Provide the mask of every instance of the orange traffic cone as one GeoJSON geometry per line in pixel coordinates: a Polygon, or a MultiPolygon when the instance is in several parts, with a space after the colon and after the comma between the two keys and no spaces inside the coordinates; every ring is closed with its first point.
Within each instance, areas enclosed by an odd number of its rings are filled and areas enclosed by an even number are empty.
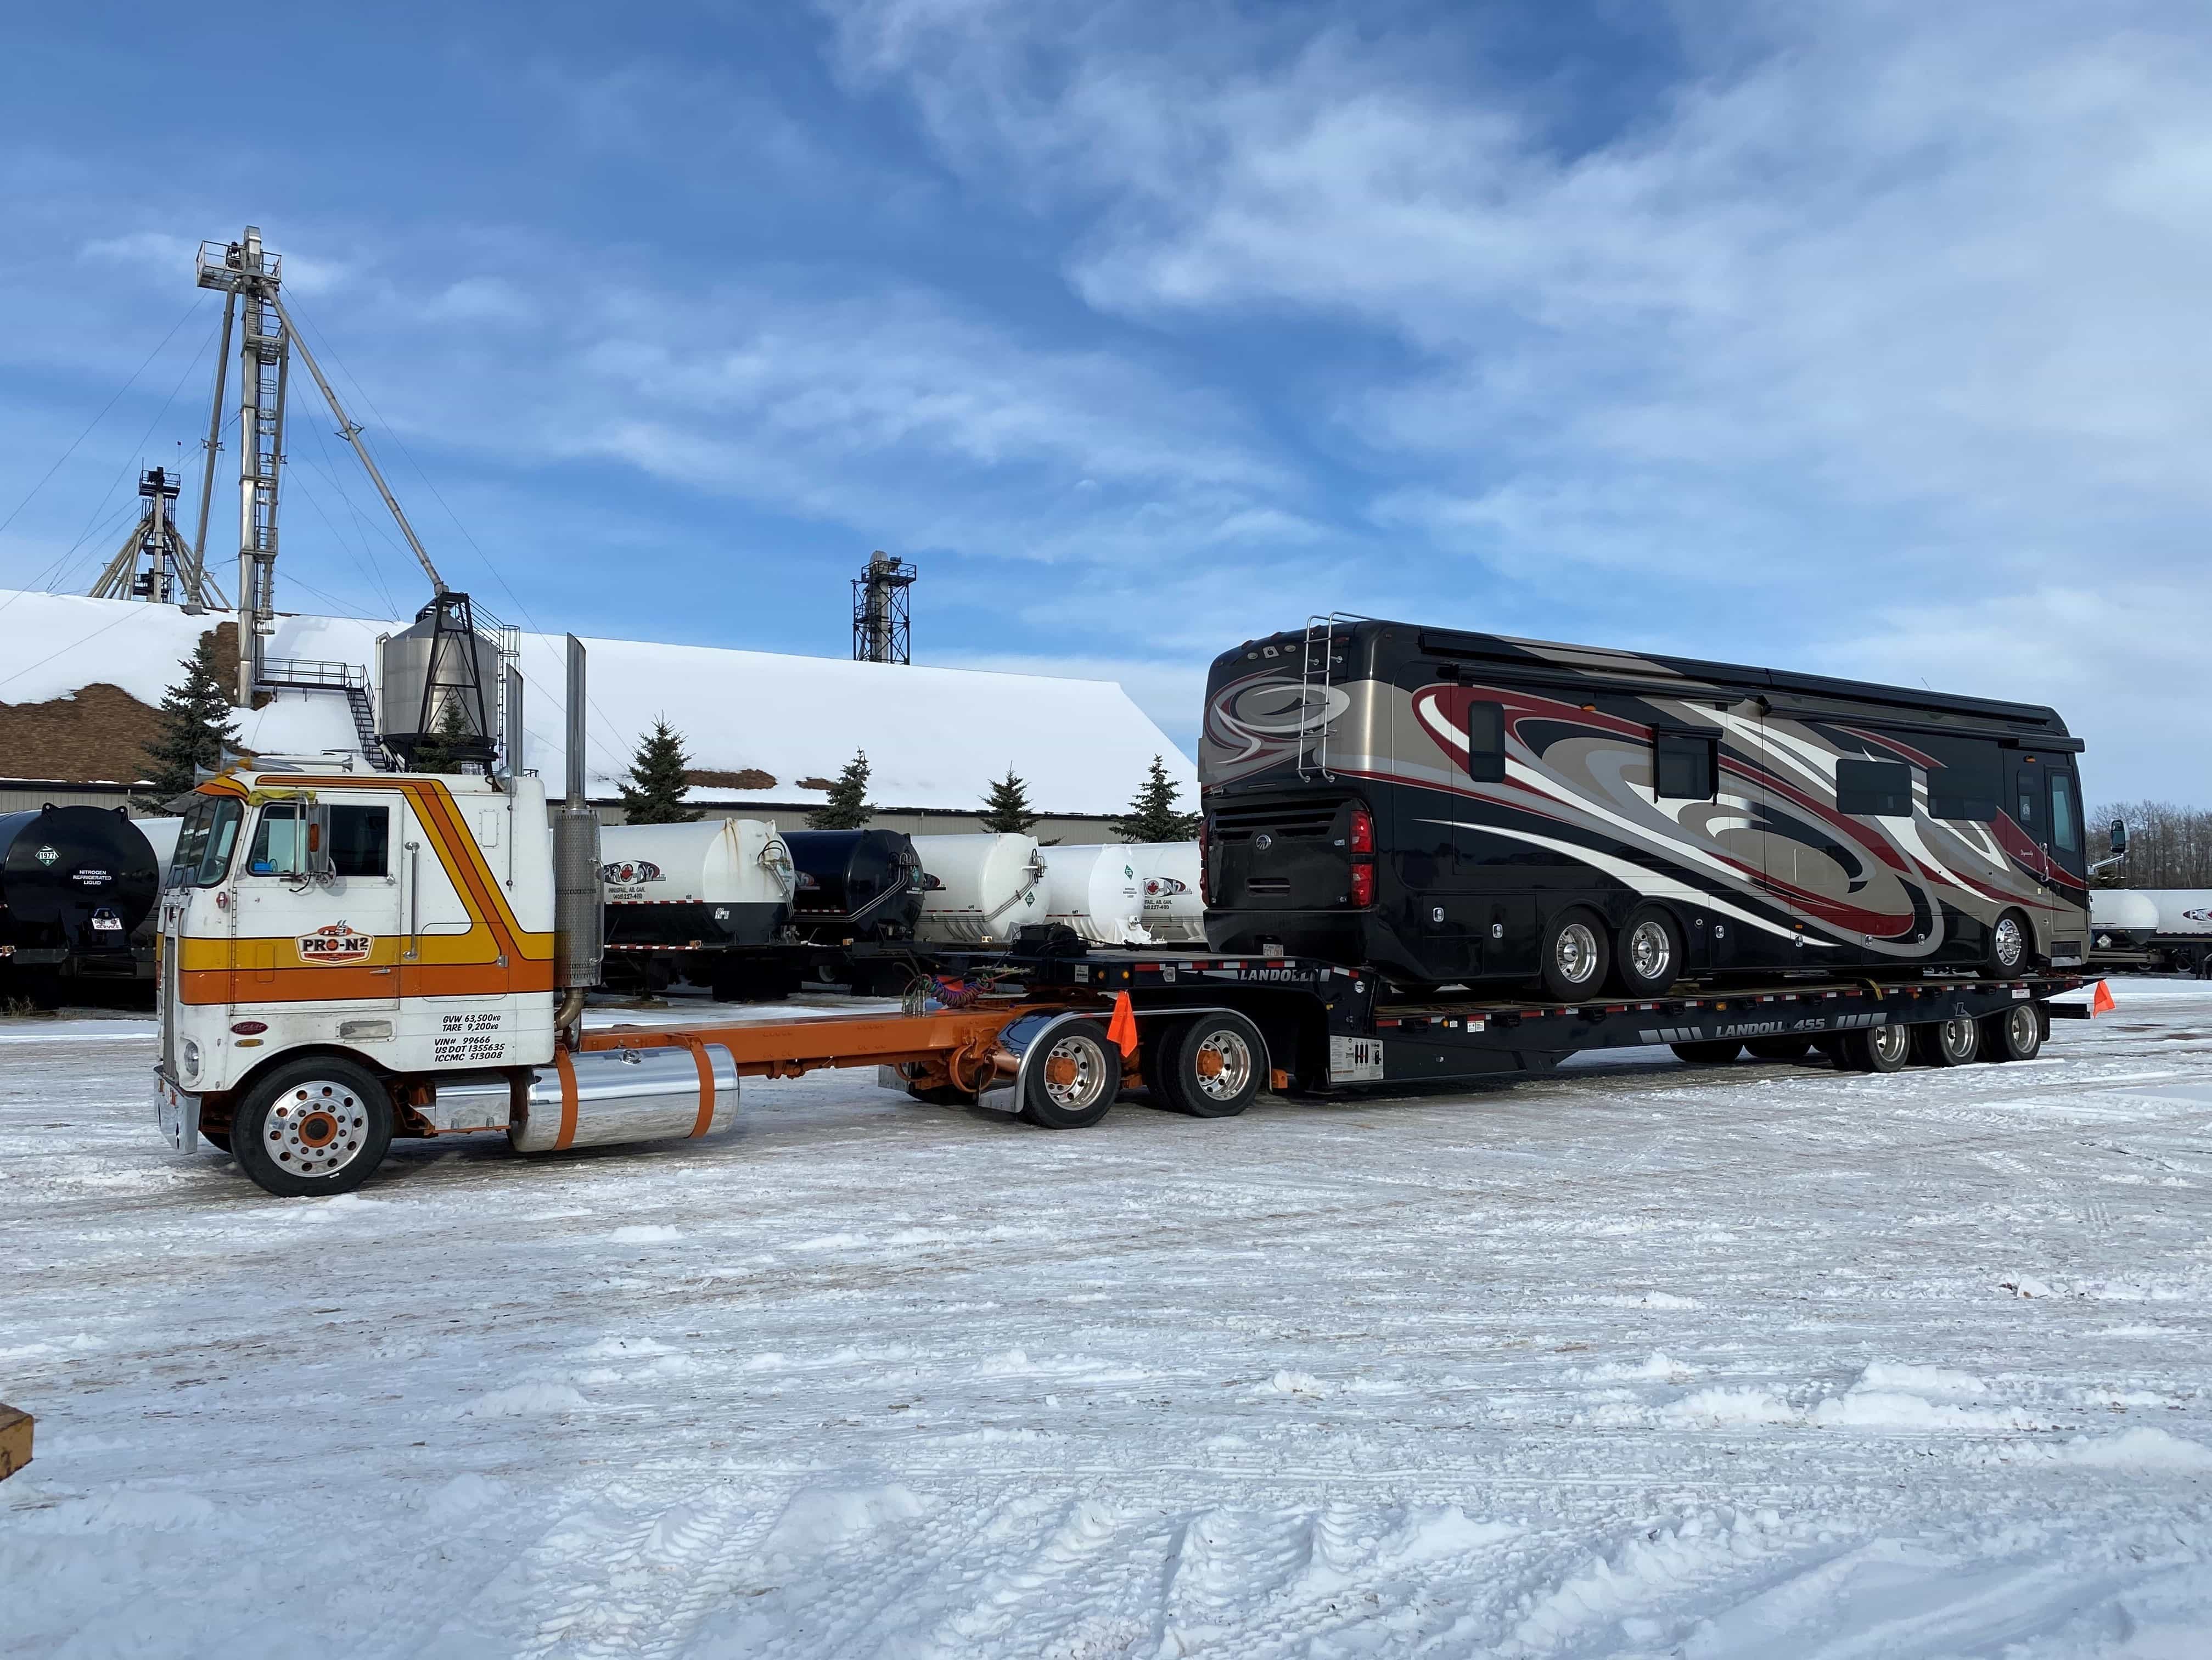
{"type": "Polygon", "coordinates": [[[1109,1038],[1116,1044],[1125,1059],[1134,1056],[1139,1046],[1138,1028],[1129,994],[1125,991],[1117,994],[1108,1029],[1109,1038]]]}
{"type": "Polygon", "coordinates": [[[2090,1012],[2093,1018],[2100,1014],[2113,1011],[2117,1006],[2116,1000],[2110,991],[2106,982],[2100,980],[2094,988],[2090,1006],[2090,1012]]]}

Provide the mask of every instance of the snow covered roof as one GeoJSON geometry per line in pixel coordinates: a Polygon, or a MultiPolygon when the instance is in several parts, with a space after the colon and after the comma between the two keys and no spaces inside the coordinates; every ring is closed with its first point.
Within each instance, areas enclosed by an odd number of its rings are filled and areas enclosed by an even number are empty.
{"type": "MultiPolygon", "coordinates": [[[[588,786],[593,798],[612,797],[639,736],[661,714],[683,733],[695,770],[766,773],[775,783],[754,789],[702,786],[690,797],[702,803],[782,805],[819,801],[822,792],[798,787],[803,778],[832,779],[858,749],[872,762],[870,798],[881,810],[975,810],[988,782],[1012,766],[1025,778],[1033,807],[1049,815],[1108,814],[1124,811],[1156,754],[1195,803],[1193,765],[1117,684],[586,637],[589,668],[588,786]]],[[[106,681],[146,704],[156,704],[202,633],[232,619],[227,611],[191,616],[173,606],[0,589],[0,704],[40,703],[106,681]]],[[[526,742],[520,765],[539,772],[556,798],[565,773],[565,642],[559,635],[521,635],[526,742]]],[[[260,754],[309,754],[357,748],[345,700],[336,693],[281,691],[265,708],[239,714],[241,745],[260,754]]],[[[406,625],[398,621],[283,616],[264,650],[268,658],[332,660],[377,671],[376,637],[406,625]]]]}

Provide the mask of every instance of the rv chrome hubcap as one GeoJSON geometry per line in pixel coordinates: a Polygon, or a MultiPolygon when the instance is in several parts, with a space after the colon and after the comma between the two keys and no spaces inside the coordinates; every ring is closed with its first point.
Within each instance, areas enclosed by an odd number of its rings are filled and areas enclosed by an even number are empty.
{"type": "Polygon", "coordinates": [[[2008,970],[2018,965],[2024,953],[2025,941],[2022,929],[2016,917],[2008,915],[2000,919],[1994,931],[1995,954],[1999,964],[2008,970]]]}
{"type": "Polygon", "coordinates": [[[355,1092],[337,1083],[316,1079],[291,1089],[270,1108],[263,1130],[269,1154],[280,1167],[309,1175],[329,1176],[349,1164],[364,1147],[368,1114],[355,1092]]]}
{"type": "Polygon", "coordinates": [[[1079,1037],[1069,1037],[1058,1041],[1047,1054],[1042,1071],[1044,1091],[1054,1106],[1066,1111],[1080,1111],[1094,1104],[1105,1086],[1104,1063],[1095,1045],[1079,1037]]]}
{"type": "Polygon", "coordinates": [[[1249,1049],[1240,1037],[1231,1031],[1211,1032],[1197,1047],[1193,1057],[1197,1085],[1210,1099],[1231,1100],[1243,1091],[1253,1073],[1253,1060],[1249,1049]]]}
{"type": "Polygon", "coordinates": [[[1648,983],[1655,982],[1671,969],[1672,946],[1667,927],[1656,920],[1646,919],[1632,928],[1627,942],[1627,957],[1637,978],[1648,983]]]}
{"type": "Polygon", "coordinates": [[[1579,984],[1591,976],[1597,961],[1597,942],[1594,931],[1587,925],[1578,921],[1570,923],[1560,930],[1555,946],[1555,959],[1562,976],[1571,983],[1579,984]]]}

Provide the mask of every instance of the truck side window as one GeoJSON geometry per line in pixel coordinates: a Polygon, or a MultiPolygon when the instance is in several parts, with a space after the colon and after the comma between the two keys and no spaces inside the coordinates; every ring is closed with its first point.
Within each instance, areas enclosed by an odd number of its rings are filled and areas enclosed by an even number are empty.
{"type": "Polygon", "coordinates": [[[1714,800],[1717,793],[1717,739],[1708,734],[1662,731],[1654,733],[1655,795],[1657,799],[1714,800]]]}
{"type": "Polygon", "coordinates": [[[2072,780],[2067,774],[2054,770],[2050,775],[2051,845],[2059,852],[2072,854],[2079,851],[2078,822],[2074,805],[2072,780]]]}
{"type": "Polygon", "coordinates": [[[1477,781],[1504,781],[1506,777],[1504,733],[1502,708],[1495,703],[1478,701],[1470,704],[1466,717],[1468,737],[1468,770],[1470,778],[1477,781]]]}
{"type": "Polygon", "coordinates": [[[333,873],[340,877],[382,877],[389,874],[390,809],[384,806],[331,805],[328,813],[333,873]]]}
{"type": "Polygon", "coordinates": [[[1838,812],[1852,816],[1910,817],[1912,810],[1911,769],[1905,763],[1844,759],[1838,762],[1837,774],[1838,812]]]}
{"type": "Polygon", "coordinates": [[[252,875],[298,875],[306,869],[303,818],[295,802],[277,802],[266,805],[261,810],[247,855],[246,873],[252,875]]]}

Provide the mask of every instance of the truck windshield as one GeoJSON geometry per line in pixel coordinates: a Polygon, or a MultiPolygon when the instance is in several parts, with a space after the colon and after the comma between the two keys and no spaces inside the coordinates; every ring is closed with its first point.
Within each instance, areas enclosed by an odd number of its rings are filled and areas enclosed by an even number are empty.
{"type": "Polygon", "coordinates": [[[211,886],[222,881],[227,873],[243,814],[241,805],[234,797],[202,798],[189,809],[181,826],[168,879],[171,886],[211,886]]]}

